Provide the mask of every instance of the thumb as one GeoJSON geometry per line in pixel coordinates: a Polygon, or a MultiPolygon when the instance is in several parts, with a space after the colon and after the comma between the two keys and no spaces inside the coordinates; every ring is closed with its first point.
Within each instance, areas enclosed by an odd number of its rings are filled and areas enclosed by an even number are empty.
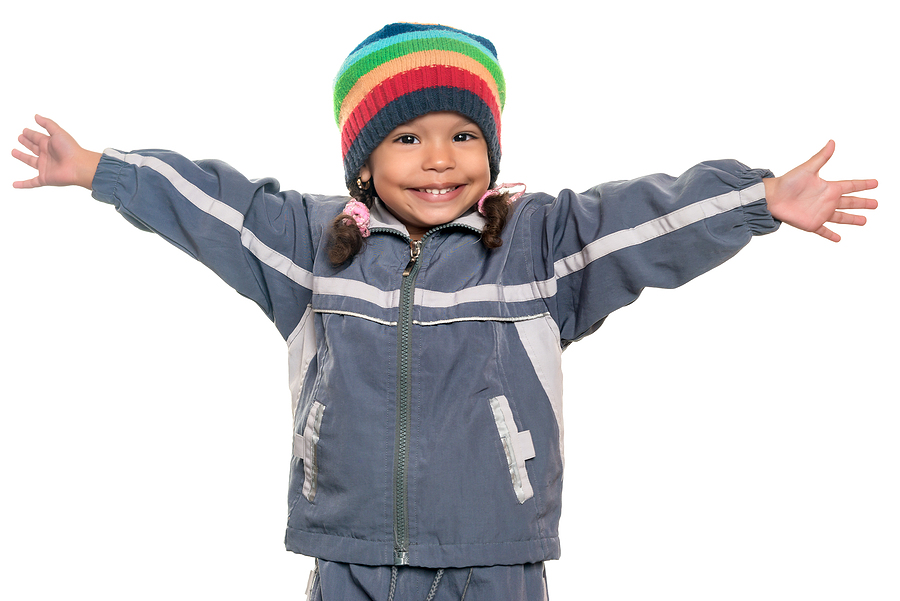
{"type": "Polygon", "coordinates": [[[46,130],[49,134],[53,135],[59,132],[62,128],[56,123],[52,120],[37,114],[35,116],[35,121],[38,125],[46,130]]]}
{"type": "Polygon", "coordinates": [[[806,162],[805,166],[811,169],[816,173],[828,162],[833,155],[835,150],[835,143],[833,140],[829,140],[827,144],[817,153],[806,162]]]}

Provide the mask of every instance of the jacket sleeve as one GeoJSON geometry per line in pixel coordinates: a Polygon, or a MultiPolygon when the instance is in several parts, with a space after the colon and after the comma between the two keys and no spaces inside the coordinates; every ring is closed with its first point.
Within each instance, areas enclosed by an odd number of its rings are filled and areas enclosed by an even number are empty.
{"type": "Polygon", "coordinates": [[[93,197],[114,205],[123,216],[139,228],[155,232],[210,268],[238,292],[256,302],[287,338],[310,299],[315,248],[308,215],[308,198],[295,192],[281,192],[275,179],[248,180],[224,162],[214,160],[193,162],[176,153],[154,150],[125,153],[107,148],[102,157],[93,181],[93,197]]]}
{"type": "Polygon", "coordinates": [[[563,346],[595,331],[610,313],[634,301],[645,287],[674,288],[719,265],[736,254],[754,235],[772,232],[780,226],[767,209],[762,178],[773,176],[768,170],[751,169],[735,160],[703,162],[678,177],[656,174],[633,180],[602,184],[580,194],[564,190],[556,199],[534,208],[531,220],[533,258],[538,280],[545,283],[549,308],[558,326],[563,346]]]}

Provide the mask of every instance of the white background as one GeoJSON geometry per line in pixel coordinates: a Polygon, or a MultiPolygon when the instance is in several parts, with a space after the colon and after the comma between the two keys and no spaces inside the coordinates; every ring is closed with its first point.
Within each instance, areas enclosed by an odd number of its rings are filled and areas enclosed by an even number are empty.
{"type": "MultiPolygon", "coordinates": [[[[417,2],[273,2],[233,3],[160,0],[146,3],[53,1],[5,8],[0,24],[4,97],[0,131],[9,148],[36,111],[55,119],[89,149],[170,147],[192,158],[223,158],[250,177],[277,176],[285,187],[330,194],[343,191],[338,135],[331,116],[331,81],[342,60],[365,36],[391,20],[442,22],[487,36],[496,44],[508,83],[501,181],[526,181],[530,189],[552,192],[661,171],[676,174],[701,160],[732,157],[782,174],[835,138],[838,152],[822,173],[829,179],[878,177],[881,206],[864,229],[842,228],[840,245],[789,228],[755,241],[733,261],[677,291],[648,291],[636,304],[613,315],[598,333],[565,352],[567,453],[562,560],[548,565],[552,599],[657,600],[897,600],[900,596],[900,411],[894,378],[898,363],[896,210],[898,22],[882,1],[641,2],[512,4],[458,1],[427,9],[417,2]]],[[[302,599],[311,561],[282,550],[291,429],[284,344],[261,312],[175,248],[132,227],[82,189],[13,190],[9,182],[32,175],[10,156],[0,162],[2,191],[0,422],[0,599],[302,599]]]]}

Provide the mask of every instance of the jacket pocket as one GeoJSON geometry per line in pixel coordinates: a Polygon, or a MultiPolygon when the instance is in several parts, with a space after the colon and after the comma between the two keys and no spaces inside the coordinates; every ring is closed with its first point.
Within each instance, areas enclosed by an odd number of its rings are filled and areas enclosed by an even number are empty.
{"type": "Polygon", "coordinates": [[[316,400],[310,408],[302,435],[294,433],[293,450],[293,455],[302,461],[304,465],[304,481],[302,491],[303,496],[310,502],[314,501],[317,488],[317,475],[318,471],[317,458],[319,435],[322,419],[325,407],[316,400]]]}
{"type": "Polygon", "coordinates": [[[533,489],[530,483],[525,465],[525,461],[535,457],[535,452],[530,431],[526,430],[519,432],[514,420],[507,397],[500,395],[489,400],[497,429],[507,460],[508,468],[512,483],[518,502],[522,504],[534,495],[533,489]]]}

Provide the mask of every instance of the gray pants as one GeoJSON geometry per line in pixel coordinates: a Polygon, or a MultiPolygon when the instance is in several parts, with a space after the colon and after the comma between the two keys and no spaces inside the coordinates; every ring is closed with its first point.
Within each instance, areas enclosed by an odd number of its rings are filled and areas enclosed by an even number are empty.
{"type": "Polygon", "coordinates": [[[543,563],[510,566],[434,569],[405,566],[394,568],[387,566],[362,566],[317,560],[308,595],[310,601],[546,601],[548,597],[543,563]]]}

